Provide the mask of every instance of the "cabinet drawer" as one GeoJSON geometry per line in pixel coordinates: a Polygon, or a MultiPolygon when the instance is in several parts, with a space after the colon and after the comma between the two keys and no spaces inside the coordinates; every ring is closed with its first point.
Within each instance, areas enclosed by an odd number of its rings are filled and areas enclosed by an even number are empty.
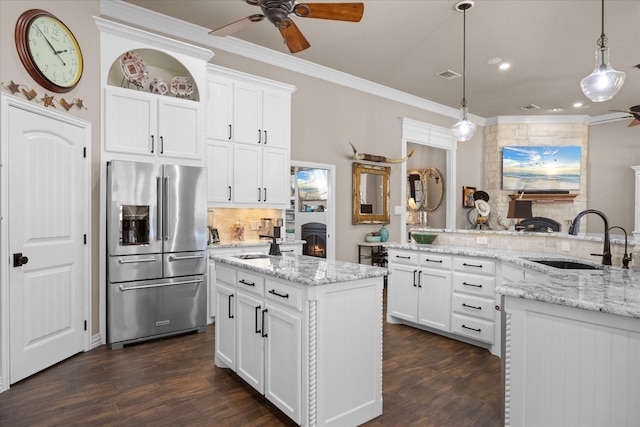
{"type": "Polygon", "coordinates": [[[494,331],[494,323],[484,320],[472,318],[454,313],[452,316],[452,332],[456,334],[472,338],[477,340],[489,343],[493,343],[494,331]]]}
{"type": "Polygon", "coordinates": [[[461,294],[454,291],[452,301],[452,308],[454,313],[457,313],[476,317],[490,321],[494,321],[495,311],[495,303],[493,299],[461,294]]]}
{"type": "Polygon", "coordinates": [[[446,256],[428,253],[421,253],[419,257],[420,266],[431,268],[444,269],[450,270],[452,265],[452,259],[450,256],[446,256]]]}
{"type": "Polygon", "coordinates": [[[495,294],[495,277],[482,276],[462,273],[454,273],[453,282],[453,291],[468,293],[481,296],[493,297],[495,294]]]}
{"type": "Polygon", "coordinates": [[[470,273],[490,275],[495,275],[495,261],[478,258],[460,258],[456,257],[454,260],[454,269],[457,271],[470,272],[470,273]]]}
{"type": "Polygon", "coordinates": [[[236,270],[228,268],[220,265],[218,262],[215,267],[216,278],[216,282],[223,282],[229,285],[234,286],[236,281],[236,270]]]}
{"type": "Polygon", "coordinates": [[[409,251],[401,251],[389,250],[388,259],[389,263],[401,264],[412,265],[418,265],[419,255],[417,252],[409,251]]]}
{"type": "Polygon", "coordinates": [[[267,279],[266,282],[266,298],[273,301],[276,301],[282,304],[293,307],[299,311],[302,311],[302,291],[292,286],[282,283],[267,279]]]}
{"type": "Polygon", "coordinates": [[[260,276],[251,274],[244,271],[237,271],[237,287],[244,290],[253,292],[258,294],[262,296],[264,295],[264,287],[265,279],[260,276]]]}

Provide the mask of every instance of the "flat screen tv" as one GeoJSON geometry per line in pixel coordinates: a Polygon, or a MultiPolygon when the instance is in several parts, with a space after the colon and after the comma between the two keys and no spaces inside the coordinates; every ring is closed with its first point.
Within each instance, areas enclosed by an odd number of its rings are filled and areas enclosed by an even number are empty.
{"type": "Polygon", "coordinates": [[[511,147],[503,147],[502,154],[502,189],[516,191],[545,191],[547,192],[580,190],[581,156],[581,146],[513,146],[511,147]]]}
{"type": "Polygon", "coordinates": [[[327,169],[305,169],[296,171],[296,175],[298,187],[298,195],[300,201],[327,201],[328,191],[327,169]]]}

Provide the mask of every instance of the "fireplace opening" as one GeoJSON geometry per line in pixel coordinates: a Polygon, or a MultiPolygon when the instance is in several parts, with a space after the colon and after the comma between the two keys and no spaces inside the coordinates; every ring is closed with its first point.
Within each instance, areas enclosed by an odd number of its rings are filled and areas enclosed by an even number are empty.
{"type": "Polygon", "coordinates": [[[304,245],[304,255],[314,256],[315,257],[326,258],[326,225],[321,223],[312,222],[312,223],[303,224],[301,227],[301,239],[306,241],[306,245],[304,245]]]}

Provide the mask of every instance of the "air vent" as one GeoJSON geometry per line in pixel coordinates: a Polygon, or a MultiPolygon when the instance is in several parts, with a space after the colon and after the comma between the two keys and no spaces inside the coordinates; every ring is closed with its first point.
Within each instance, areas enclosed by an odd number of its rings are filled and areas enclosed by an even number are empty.
{"type": "Polygon", "coordinates": [[[462,76],[459,74],[451,70],[446,70],[435,74],[438,76],[442,78],[448,80],[452,80],[462,76]]]}
{"type": "Polygon", "coordinates": [[[530,105],[520,106],[520,109],[526,110],[528,111],[533,110],[540,109],[540,107],[536,105],[532,104],[528,104],[530,105]]]}

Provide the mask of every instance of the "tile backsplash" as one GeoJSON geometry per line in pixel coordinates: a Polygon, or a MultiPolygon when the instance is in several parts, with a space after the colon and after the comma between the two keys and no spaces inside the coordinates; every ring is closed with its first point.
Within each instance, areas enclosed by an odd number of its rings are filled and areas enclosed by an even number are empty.
{"type": "MultiPolygon", "coordinates": [[[[240,223],[244,230],[244,240],[258,240],[261,233],[259,228],[262,218],[284,218],[284,211],[277,209],[243,208],[208,208],[208,226],[213,227],[218,229],[219,236],[221,241],[230,241],[234,240],[234,232],[237,224],[240,223]]],[[[284,236],[284,230],[282,230],[282,236],[284,236]]]]}

